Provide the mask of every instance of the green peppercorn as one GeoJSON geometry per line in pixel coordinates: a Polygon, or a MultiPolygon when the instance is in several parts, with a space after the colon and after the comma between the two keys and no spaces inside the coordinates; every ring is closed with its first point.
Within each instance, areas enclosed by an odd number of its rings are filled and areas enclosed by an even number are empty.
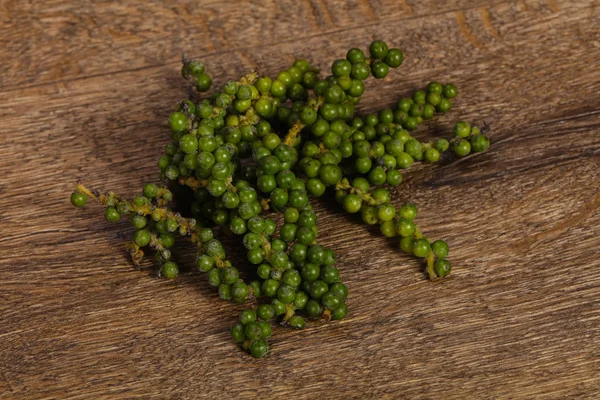
{"type": "Polygon", "coordinates": [[[453,150],[456,155],[460,157],[462,157],[466,156],[470,153],[471,149],[471,145],[469,141],[465,139],[461,139],[459,140],[454,142],[453,145],[453,150]]]}
{"type": "Polygon", "coordinates": [[[433,163],[438,161],[440,158],[440,153],[436,148],[432,147],[426,149],[424,153],[424,157],[425,161],[433,163]]]}
{"type": "Polygon", "coordinates": [[[382,79],[386,77],[388,73],[389,69],[387,64],[383,62],[375,62],[372,66],[372,72],[373,76],[377,79],[382,79]]]}
{"type": "Polygon", "coordinates": [[[456,136],[461,138],[465,138],[469,136],[471,132],[471,128],[470,124],[464,121],[460,121],[455,124],[454,128],[454,132],[456,136]]]}
{"type": "Polygon", "coordinates": [[[360,211],[362,204],[362,200],[358,195],[354,194],[349,194],[345,196],[343,205],[345,210],[346,211],[350,213],[355,213],[359,211],[360,211]]]}
{"type": "Polygon", "coordinates": [[[297,329],[303,329],[305,326],[305,320],[301,316],[295,315],[291,317],[290,317],[288,321],[287,321],[290,327],[297,329]]]}
{"type": "Polygon", "coordinates": [[[443,86],[443,96],[447,98],[447,99],[451,99],[455,97],[457,94],[457,90],[456,86],[450,83],[443,86]]]}
{"type": "Polygon", "coordinates": [[[413,254],[417,257],[426,257],[430,250],[430,245],[428,240],[424,238],[420,238],[422,239],[415,239],[413,243],[413,254]]]}
{"type": "Polygon", "coordinates": [[[447,243],[442,240],[436,240],[431,244],[431,248],[436,258],[440,259],[444,259],[448,256],[449,248],[447,244],[447,243]]]}
{"type": "Polygon", "coordinates": [[[188,119],[186,115],[184,113],[180,112],[174,112],[170,115],[169,120],[169,126],[173,132],[182,132],[187,129],[188,125],[188,119]]]}
{"type": "Polygon", "coordinates": [[[346,304],[342,301],[336,310],[333,311],[331,316],[332,320],[340,320],[346,317],[348,313],[348,309],[346,304]]]}
{"type": "Polygon", "coordinates": [[[399,209],[399,214],[401,218],[411,221],[417,216],[417,209],[415,205],[408,203],[404,203],[399,209]]]}
{"type": "Polygon", "coordinates": [[[395,68],[399,67],[402,63],[403,59],[403,54],[401,50],[396,48],[391,48],[393,49],[389,49],[387,54],[384,58],[383,61],[390,67],[395,68]]]}
{"type": "Polygon", "coordinates": [[[385,58],[388,53],[388,47],[386,43],[380,40],[375,40],[370,44],[369,49],[372,58],[378,59],[382,59],[385,58]]]}
{"type": "Polygon", "coordinates": [[[141,229],[134,231],[132,238],[133,242],[140,247],[143,247],[148,245],[150,241],[151,237],[150,233],[148,230],[144,229],[141,229]]]}
{"type": "Polygon", "coordinates": [[[447,260],[443,259],[437,259],[434,265],[434,268],[435,272],[438,277],[443,278],[447,276],[450,272],[452,267],[451,263],[447,260]]]}
{"type": "Polygon", "coordinates": [[[489,140],[485,135],[479,134],[475,134],[470,137],[470,143],[473,151],[476,152],[484,152],[488,149],[490,144],[489,140]]]}

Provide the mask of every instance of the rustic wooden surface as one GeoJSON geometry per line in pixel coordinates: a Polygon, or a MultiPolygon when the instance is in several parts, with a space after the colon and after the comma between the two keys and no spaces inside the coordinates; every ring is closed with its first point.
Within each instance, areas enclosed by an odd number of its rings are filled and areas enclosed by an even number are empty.
{"type": "MultiPolygon", "coordinates": [[[[174,398],[179,399],[307,398],[356,399],[549,399],[598,398],[600,387],[600,7],[599,1],[370,0],[234,1],[140,2],[30,1],[0,1],[0,226],[0,399],[174,398]],[[365,47],[374,38],[383,38],[405,50],[405,64],[382,82],[369,83],[362,110],[373,110],[394,104],[394,100],[433,79],[455,81],[461,90],[453,112],[429,125],[442,133],[457,119],[491,122],[493,146],[488,153],[416,170],[396,193],[396,203],[406,199],[419,204],[421,225],[431,236],[447,238],[455,266],[452,278],[436,285],[427,281],[415,260],[401,254],[394,243],[319,202],[322,241],[338,251],[341,272],[350,289],[351,316],[343,322],[313,325],[301,332],[276,329],[269,358],[257,361],[239,352],[227,333],[242,307],[223,302],[192,267],[173,283],[153,278],[149,268],[141,271],[132,268],[122,247],[131,227],[104,223],[99,207],[76,211],[67,199],[77,178],[89,185],[131,195],[156,177],[155,161],[167,139],[166,117],[176,101],[187,95],[178,71],[182,51],[206,62],[217,83],[255,67],[272,74],[300,55],[325,67],[352,46],[365,47]]],[[[182,262],[192,266],[192,255],[182,262]]]]}

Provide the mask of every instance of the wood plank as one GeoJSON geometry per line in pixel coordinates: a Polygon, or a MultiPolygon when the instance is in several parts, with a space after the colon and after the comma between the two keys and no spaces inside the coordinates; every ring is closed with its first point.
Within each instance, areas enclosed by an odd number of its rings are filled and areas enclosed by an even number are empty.
{"type": "Polygon", "coordinates": [[[195,57],[204,57],[214,54],[226,54],[234,63],[244,62],[257,49],[285,43],[296,39],[329,34],[353,28],[384,24],[455,10],[471,10],[488,4],[485,0],[470,1],[458,0],[440,2],[429,0],[410,5],[404,1],[382,0],[358,0],[331,2],[321,0],[247,1],[240,2],[220,1],[207,2],[181,1],[176,4],[157,1],[102,2],[66,2],[61,0],[47,1],[42,8],[36,2],[6,1],[0,12],[0,59],[5,60],[4,72],[0,77],[0,91],[32,86],[92,76],[111,74],[120,71],[131,71],[165,65],[178,65],[183,51],[195,57]]]}
{"type": "MultiPolygon", "coordinates": [[[[160,34],[161,41],[113,43],[73,38],[73,48],[66,43],[77,3],[54,0],[28,16],[13,14],[31,5],[11,2],[0,15],[4,28],[24,41],[26,30],[14,21],[41,20],[31,30],[31,44],[9,62],[10,85],[0,80],[0,220],[0,275],[0,398],[279,398],[284,396],[362,399],[431,398],[593,398],[600,388],[600,279],[597,249],[600,244],[600,60],[597,4],[573,1],[482,2],[471,8],[460,2],[455,9],[430,2],[363,1],[359,3],[317,0],[300,3],[299,11],[314,7],[322,32],[313,27],[306,13],[277,19],[276,3],[246,3],[254,10],[263,10],[272,24],[268,44],[257,48],[260,38],[236,30],[236,23],[218,24],[225,15],[239,15],[229,2],[207,3],[197,9],[183,3],[179,15],[151,2],[146,10],[133,5],[96,4],[90,8],[107,20],[128,27],[132,35],[160,34]],[[243,307],[223,302],[193,268],[194,255],[188,251],[180,260],[186,272],[173,283],[155,279],[149,262],[134,270],[121,248],[132,228],[104,222],[97,207],[75,211],[67,200],[75,180],[82,178],[93,187],[113,189],[130,196],[156,175],[155,159],[167,141],[165,115],[187,91],[179,76],[173,42],[191,43],[203,28],[178,25],[213,9],[215,25],[241,49],[244,33],[252,43],[235,58],[230,50],[215,53],[199,48],[218,83],[255,65],[272,74],[298,55],[317,61],[322,68],[350,47],[367,44],[374,37],[383,37],[405,49],[406,63],[382,82],[370,83],[362,110],[369,111],[392,105],[395,99],[432,79],[452,79],[461,91],[454,111],[429,125],[432,132],[444,133],[456,119],[492,122],[492,148],[487,153],[452,162],[414,168],[394,195],[396,205],[407,199],[419,205],[421,226],[433,237],[447,238],[456,267],[452,278],[435,285],[423,279],[422,266],[399,252],[395,243],[340,212],[332,202],[316,202],[322,241],[338,252],[341,274],[351,290],[349,319],[335,323],[312,324],[302,332],[276,328],[268,359],[252,361],[230,341],[228,330],[243,307]],[[39,73],[73,50],[60,74],[39,73]],[[44,29],[62,38],[63,42],[42,38],[44,29]],[[281,28],[286,25],[305,29],[294,34],[281,28]],[[71,69],[84,58],[91,62],[82,69],[71,69]],[[27,67],[35,55],[47,61],[27,67]],[[159,62],[138,56],[144,53],[158,57],[159,62]],[[128,6],[140,11],[139,16],[128,14],[128,6]],[[412,18],[402,14],[412,7],[412,18]]],[[[260,19],[248,18],[248,32],[257,32],[260,19]]]]}

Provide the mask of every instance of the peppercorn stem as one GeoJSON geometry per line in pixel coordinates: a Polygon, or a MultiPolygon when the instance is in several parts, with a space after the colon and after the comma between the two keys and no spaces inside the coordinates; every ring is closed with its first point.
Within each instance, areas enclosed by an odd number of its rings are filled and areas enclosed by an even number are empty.
{"type": "MultiPolygon", "coordinates": [[[[306,125],[299,121],[296,121],[290,129],[284,138],[283,143],[289,146],[293,146],[296,141],[299,134],[306,125]]],[[[316,103],[312,107],[316,112],[324,103],[324,99],[322,96],[318,96],[316,103]]]]}
{"type": "Polygon", "coordinates": [[[431,250],[427,255],[426,258],[427,266],[427,270],[429,277],[429,279],[433,281],[434,280],[438,279],[436,272],[435,274],[434,265],[434,254],[431,250]]]}

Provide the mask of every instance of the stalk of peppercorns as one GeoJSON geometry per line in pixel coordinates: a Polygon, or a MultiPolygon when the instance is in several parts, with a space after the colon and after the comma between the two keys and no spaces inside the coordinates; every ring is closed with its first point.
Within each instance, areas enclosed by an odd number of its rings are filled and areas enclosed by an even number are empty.
{"type": "MultiPolygon", "coordinates": [[[[385,237],[400,237],[400,249],[424,260],[430,280],[449,275],[452,265],[447,259],[448,246],[443,240],[429,241],[415,224],[416,206],[407,203],[395,208],[388,188],[402,184],[402,172],[416,161],[437,162],[449,148],[459,157],[487,150],[490,141],[479,128],[460,121],[454,128],[455,138],[422,142],[409,134],[425,121],[450,110],[458,89],[452,84],[429,83],[425,90],[416,90],[410,98],[401,98],[393,108],[362,116],[355,116],[355,109],[365,90],[364,82],[370,75],[379,80],[403,63],[403,52],[377,40],[370,44],[368,56],[358,48],[349,49],[345,58],[333,61],[330,75],[321,80],[318,69],[301,59],[276,75],[275,79],[252,72],[235,81],[228,81],[222,89],[199,101],[182,100],[169,118],[171,141],[158,161],[160,176],[168,185],[146,184],[142,193],[129,202],[112,193],[101,195],[78,184],[70,202],[81,208],[90,197],[105,205],[105,219],[115,223],[124,215],[129,215],[135,230],[128,248],[135,264],[139,263],[147,246],[155,251],[162,276],[173,280],[180,270],[172,259],[171,249],[177,236],[187,236],[198,246],[196,264],[222,299],[251,303],[252,307],[242,311],[239,322],[231,330],[232,338],[255,357],[263,357],[268,351],[267,339],[272,333],[271,323],[278,318],[283,325],[298,329],[305,328],[306,318],[332,320],[344,319],[348,312],[345,300],[349,291],[340,278],[335,253],[317,243],[317,217],[309,203],[309,196],[320,197],[331,187],[339,204],[349,213],[361,213],[362,220],[369,225],[378,224],[385,237]],[[246,284],[226,256],[225,250],[217,235],[238,235],[258,278],[246,284]],[[175,195],[191,198],[189,210],[174,211],[169,207],[175,195]],[[281,215],[283,223],[277,230],[276,215],[281,215]]],[[[207,92],[213,83],[202,62],[184,60],[182,74],[200,92],[207,92]]]]}

